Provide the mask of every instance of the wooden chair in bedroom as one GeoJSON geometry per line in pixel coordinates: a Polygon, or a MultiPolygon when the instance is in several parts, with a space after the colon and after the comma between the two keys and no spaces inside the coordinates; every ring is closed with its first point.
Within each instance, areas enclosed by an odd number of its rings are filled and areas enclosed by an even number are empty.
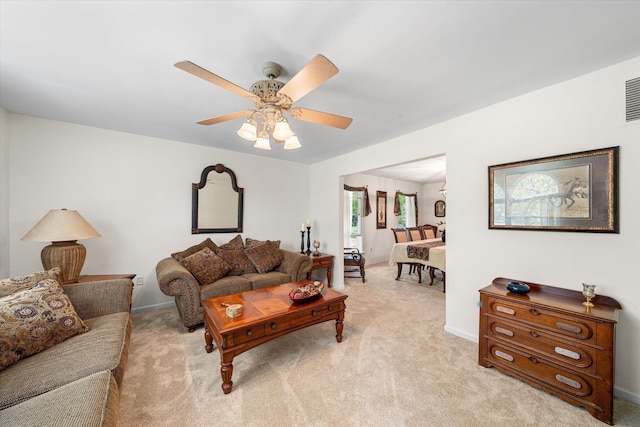
{"type": "Polygon", "coordinates": [[[408,233],[411,241],[425,240],[424,239],[424,238],[422,230],[420,227],[408,227],[407,230],[408,233]]]}
{"type": "Polygon", "coordinates": [[[435,239],[437,234],[437,226],[426,224],[422,226],[421,226],[423,233],[424,239],[435,239]]]}

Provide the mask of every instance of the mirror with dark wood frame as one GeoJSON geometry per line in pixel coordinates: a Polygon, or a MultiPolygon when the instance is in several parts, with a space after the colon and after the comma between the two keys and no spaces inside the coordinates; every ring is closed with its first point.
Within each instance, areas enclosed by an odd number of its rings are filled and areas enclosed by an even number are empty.
{"type": "Polygon", "coordinates": [[[213,166],[208,166],[201,172],[200,183],[192,183],[192,234],[209,233],[234,233],[243,231],[243,196],[244,188],[238,187],[236,177],[233,171],[222,164],[217,164],[213,166]]]}

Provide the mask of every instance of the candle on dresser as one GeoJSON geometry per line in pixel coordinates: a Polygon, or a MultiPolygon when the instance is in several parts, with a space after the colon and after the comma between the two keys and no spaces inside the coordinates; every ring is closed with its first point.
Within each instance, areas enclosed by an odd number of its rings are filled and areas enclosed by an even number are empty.
{"type": "Polygon", "coordinates": [[[301,226],[300,231],[303,232],[305,231],[305,227],[304,223],[301,223],[301,226]]]}
{"type": "Polygon", "coordinates": [[[306,227],[311,227],[311,221],[312,220],[308,219],[306,221],[306,227]]]}

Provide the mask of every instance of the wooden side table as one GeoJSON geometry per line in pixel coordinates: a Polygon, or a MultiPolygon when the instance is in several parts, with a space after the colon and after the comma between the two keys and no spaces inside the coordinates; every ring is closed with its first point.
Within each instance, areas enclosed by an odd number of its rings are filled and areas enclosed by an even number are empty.
{"type": "Polygon", "coordinates": [[[315,270],[322,269],[326,269],[327,278],[328,286],[331,286],[332,272],[334,257],[333,255],[325,254],[321,254],[317,256],[313,256],[313,254],[309,255],[312,260],[312,265],[311,269],[307,274],[307,279],[311,280],[311,273],[315,270]]]}
{"type": "Polygon", "coordinates": [[[80,275],[76,283],[87,283],[91,282],[108,280],[127,279],[133,280],[136,274],[101,274],[99,275],[80,275]]]}

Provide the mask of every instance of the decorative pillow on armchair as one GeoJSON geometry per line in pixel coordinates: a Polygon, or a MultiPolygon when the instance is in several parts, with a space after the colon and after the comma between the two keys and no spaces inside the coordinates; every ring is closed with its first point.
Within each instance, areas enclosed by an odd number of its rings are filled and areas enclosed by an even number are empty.
{"type": "Polygon", "coordinates": [[[216,254],[210,248],[204,248],[204,249],[185,258],[180,261],[182,265],[190,271],[196,279],[200,285],[206,285],[214,282],[225,276],[233,267],[216,254]]]}
{"type": "Polygon", "coordinates": [[[56,267],[47,271],[38,272],[23,276],[14,277],[8,279],[0,280],[0,297],[6,296],[33,287],[41,280],[48,279],[58,280],[59,275],[61,271],[59,267],[56,267]]]}
{"type": "Polygon", "coordinates": [[[196,253],[200,251],[205,248],[208,248],[215,252],[218,247],[210,238],[208,238],[197,245],[191,247],[183,251],[171,254],[172,257],[178,261],[180,261],[187,257],[196,253]]]}
{"type": "Polygon", "coordinates": [[[20,360],[45,350],[71,337],[90,330],[77,315],[70,301],[57,281],[52,279],[43,279],[30,288],[0,298],[0,371],[20,360]]]}
{"type": "Polygon", "coordinates": [[[260,245],[248,248],[245,248],[245,253],[256,269],[258,273],[265,274],[281,264],[284,259],[284,256],[274,243],[267,241],[260,245]]]}

